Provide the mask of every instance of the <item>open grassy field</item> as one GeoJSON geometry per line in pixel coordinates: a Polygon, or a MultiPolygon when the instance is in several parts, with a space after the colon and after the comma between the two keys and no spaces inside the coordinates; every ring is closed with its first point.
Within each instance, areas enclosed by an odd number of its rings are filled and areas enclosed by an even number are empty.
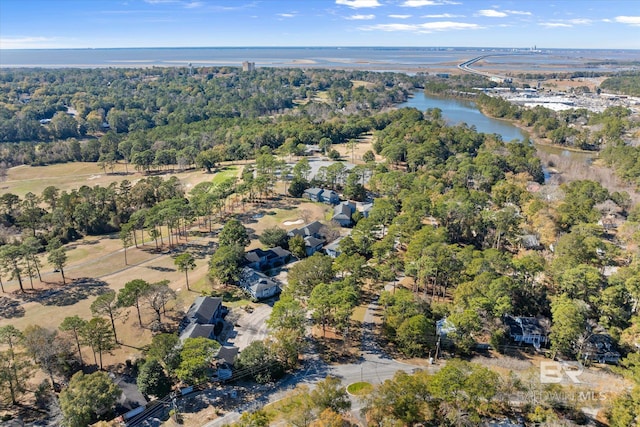
{"type": "MultiPolygon", "coordinates": [[[[28,166],[24,165],[15,167],[8,170],[7,179],[0,183],[0,193],[12,193],[22,197],[29,192],[39,195],[47,186],[54,186],[62,190],[68,191],[79,188],[84,185],[91,186],[107,186],[113,182],[119,183],[126,179],[133,183],[148,176],[135,170],[130,164],[127,168],[129,173],[125,172],[125,164],[117,164],[113,173],[105,174],[104,170],[98,167],[96,163],[82,162],[72,162],[74,163],[57,164],[45,166],[28,166]]],[[[192,169],[184,171],[168,171],[160,175],[165,177],[176,176],[183,183],[186,193],[191,188],[201,182],[211,180],[218,182],[230,177],[238,176],[242,169],[242,165],[223,165],[220,170],[210,174],[205,173],[199,169],[192,169]]]]}
{"type": "MultiPolygon", "coordinates": [[[[165,247],[158,251],[153,240],[145,232],[144,243],[138,233],[139,247],[132,246],[127,249],[128,264],[124,263],[124,251],[118,235],[89,236],[67,245],[68,264],[65,268],[66,286],[62,282],[62,276],[47,263],[46,256],[41,256],[43,281],[33,280],[33,290],[28,279],[23,277],[26,292],[22,295],[16,281],[5,282],[6,294],[0,294],[0,326],[11,324],[21,330],[32,323],[55,329],[65,317],[77,315],[87,320],[92,316],[90,306],[98,295],[108,290],[118,291],[129,281],[140,278],[152,283],[169,279],[169,285],[177,294],[177,299],[168,306],[167,317],[162,320],[169,325],[176,325],[195,298],[203,293],[216,292],[220,295],[230,295],[235,289],[213,289],[207,278],[209,260],[217,238],[207,235],[200,235],[197,221],[191,229],[194,236],[179,241],[179,246],[170,251],[165,247]],[[196,269],[189,272],[190,291],[186,289],[185,274],[176,269],[173,258],[184,251],[188,251],[196,257],[196,269]]],[[[40,167],[18,167],[10,170],[8,181],[3,183],[2,193],[9,191],[22,195],[30,190],[37,194],[49,185],[68,190],[87,184],[104,185],[124,179],[143,178],[143,174],[123,175],[103,175],[95,164],[84,163],[40,167]]],[[[249,248],[261,247],[258,238],[266,227],[279,226],[288,230],[297,226],[283,224],[288,221],[295,221],[304,216],[309,221],[322,219],[330,208],[322,204],[276,196],[272,199],[237,207],[235,214],[248,229],[252,241],[249,248]]],[[[143,328],[139,327],[135,309],[122,310],[115,323],[121,345],[110,354],[104,355],[105,366],[123,363],[128,359],[135,359],[141,356],[143,346],[150,342],[153,333],[147,328],[155,316],[151,309],[142,307],[143,328]]],[[[211,180],[218,182],[238,175],[244,165],[225,165],[212,175],[198,170],[176,174],[187,190],[200,182],[211,180]]],[[[245,306],[249,301],[236,298],[229,306],[245,306]]],[[[83,350],[85,361],[93,361],[93,356],[88,348],[83,350]]],[[[167,230],[163,230],[165,245],[167,244],[167,230]]],[[[214,224],[214,229],[220,229],[224,224],[214,224]]]]}

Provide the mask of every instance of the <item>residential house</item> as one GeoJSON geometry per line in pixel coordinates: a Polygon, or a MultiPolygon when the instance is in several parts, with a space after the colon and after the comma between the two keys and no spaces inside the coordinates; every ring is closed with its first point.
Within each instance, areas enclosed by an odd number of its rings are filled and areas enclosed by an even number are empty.
{"type": "Polygon", "coordinates": [[[319,239],[324,239],[324,235],[322,231],[325,225],[318,221],[315,221],[302,227],[293,229],[288,232],[288,237],[293,237],[299,235],[303,237],[312,236],[319,239]]]}
{"type": "Polygon", "coordinates": [[[245,264],[249,267],[258,270],[266,270],[284,265],[288,262],[291,256],[290,252],[280,247],[276,247],[267,250],[255,249],[248,252],[244,255],[245,264]]]}
{"type": "Polygon", "coordinates": [[[218,324],[207,324],[189,323],[186,327],[180,334],[179,338],[182,343],[188,338],[197,338],[202,337],[214,340],[222,330],[223,326],[221,322],[219,327],[218,324]]]}
{"type": "Polygon", "coordinates": [[[239,348],[234,346],[222,346],[219,350],[217,356],[217,360],[215,364],[216,369],[215,378],[221,381],[225,381],[231,379],[233,375],[233,367],[236,359],[239,352],[239,348]]]}
{"type": "Polygon", "coordinates": [[[281,290],[277,282],[260,272],[248,267],[244,267],[241,272],[240,276],[239,285],[250,294],[253,299],[258,300],[269,298],[281,292],[281,290]]]}
{"type": "Polygon", "coordinates": [[[340,202],[338,193],[332,190],[314,187],[307,189],[303,192],[304,197],[308,198],[312,201],[335,205],[340,202]]]}
{"type": "Polygon", "coordinates": [[[542,249],[542,246],[537,236],[532,234],[528,234],[520,236],[520,243],[522,247],[522,248],[527,249],[535,250],[542,249]]]}
{"type": "Polygon", "coordinates": [[[437,321],[436,322],[436,332],[442,339],[446,339],[447,335],[457,331],[457,329],[453,323],[445,317],[437,321]]]}
{"type": "Polygon", "coordinates": [[[370,212],[373,207],[373,203],[360,203],[357,208],[361,212],[363,217],[366,218],[368,218],[370,212]]]}
{"type": "Polygon", "coordinates": [[[224,311],[221,298],[205,296],[201,296],[196,298],[195,302],[191,306],[188,311],[186,317],[189,323],[206,324],[216,323],[214,321],[223,319],[224,315],[223,316],[224,311]]]}
{"type": "Polygon", "coordinates": [[[343,201],[334,207],[334,214],[331,220],[336,222],[342,227],[348,227],[352,225],[352,215],[356,209],[355,203],[348,201],[343,201]]]}
{"type": "Polygon", "coordinates": [[[325,253],[329,256],[333,258],[336,258],[342,253],[340,249],[339,245],[344,236],[337,239],[325,247],[325,253]]]}
{"type": "Polygon", "coordinates": [[[118,407],[131,411],[141,407],[144,408],[147,403],[148,403],[144,396],[140,391],[133,378],[126,376],[110,373],[109,376],[112,380],[122,391],[122,393],[118,400],[118,407]]]}
{"type": "Polygon", "coordinates": [[[228,312],[228,309],[222,305],[222,299],[217,297],[199,296],[191,306],[179,327],[180,335],[180,341],[183,342],[188,338],[204,337],[211,339],[218,339],[225,325],[224,318],[228,312]]]}
{"type": "Polygon", "coordinates": [[[612,363],[617,364],[621,358],[621,354],[616,349],[615,343],[611,336],[605,333],[593,333],[586,339],[582,349],[582,353],[584,360],[590,360],[599,363],[612,363]]]}
{"type": "Polygon", "coordinates": [[[598,221],[598,225],[602,226],[606,232],[607,231],[615,230],[624,222],[624,218],[617,214],[606,214],[598,221]]]}
{"type": "Polygon", "coordinates": [[[504,323],[509,329],[509,336],[517,343],[528,344],[533,345],[537,350],[542,345],[548,343],[548,332],[546,327],[542,325],[543,321],[540,319],[532,317],[516,317],[509,315],[505,315],[503,319],[504,323]]]}
{"type": "Polygon", "coordinates": [[[313,236],[304,237],[305,248],[305,252],[308,257],[319,251],[321,251],[324,245],[325,241],[324,239],[320,239],[313,236]]]}
{"type": "Polygon", "coordinates": [[[457,330],[456,325],[445,317],[436,322],[436,333],[439,338],[442,348],[450,348],[453,344],[453,342],[449,335],[454,334],[457,330]]]}

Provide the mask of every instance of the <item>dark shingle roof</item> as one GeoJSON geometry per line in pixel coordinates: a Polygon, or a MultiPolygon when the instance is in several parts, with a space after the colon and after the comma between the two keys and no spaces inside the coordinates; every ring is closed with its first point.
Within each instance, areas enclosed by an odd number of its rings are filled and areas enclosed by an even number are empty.
{"type": "Polygon", "coordinates": [[[308,236],[304,238],[305,244],[305,246],[310,247],[316,247],[323,244],[324,240],[319,239],[312,236],[308,236]]]}
{"type": "Polygon", "coordinates": [[[215,325],[211,324],[200,324],[192,323],[180,334],[180,340],[183,341],[189,338],[197,338],[199,337],[210,338],[214,335],[214,331],[215,325]]]}
{"type": "Polygon", "coordinates": [[[222,299],[220,298],[204,296],[199,296],[189,309],[186,317],[192,322],[204,324],[209,322],[213,317],[214,314],[222,303],[222,299]]]}
{"type": "Polygon", "coordinates": [[[323,190],[322,188],[310,188],[304,191],[304,192],[308,194],[317,196],[324,191],[323,190]]]}
{"type": "MultiPolygon", "coordinates": [[[[278,246],[278,247],[271,248],[269,251],[274,255],[278,257],[286,257],[290,256],[291,252],[282,248],[278,246]]],[[[268,257],[270,258],[274,257],[272,256],[268,257]]]]}
{"type": "Polygon", "coordinates": [[[320,231],[324,226],[325,225],[318,221],[315,221],[309,224],[308,224],[302,228],[302,229],[305,234],[305,235],[310,236],[316,234],[320,234],[320,231]]]}

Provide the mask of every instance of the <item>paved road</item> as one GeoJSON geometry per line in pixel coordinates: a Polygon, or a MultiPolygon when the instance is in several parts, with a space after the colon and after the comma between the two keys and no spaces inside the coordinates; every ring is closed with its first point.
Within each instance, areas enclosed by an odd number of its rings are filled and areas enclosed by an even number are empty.
{"type": "MultiPolygon", "coordinates": [[[[271,314],[273,303],[268,303],[258,304],[251,313],[242,312],[241,307],[233,310],[241,313],[236,319],[232,319],[234,322],[234,330],[231,337],[226,338],[225,345],[230,345],[235,346],[242,350],[248,346],[252,341],[263,340],[268,336],[268,331],[266,321],[271,314]]],[[[231,315],[235,314],[232,311],[231,315]]]]}
{"type": "MultiPolygon", "coordinates": [[[[400,370],[410,372],[419,367],[392,360],[382,351],[375,341],[373,332],[375,328],[374,313],[377,308],[377,300],[369,305],[364,317],[361,357],[356,363],[329,365],[321,360],[317,354],[308,354],[300,370],[278,383],[278,386],[266,390],[254,400],[239,407],[221,417],[207,423],[202,427],[220,427],[237,421],[243,412],[256,410],[267,404],[282,399],[288,391],[300,384],[306,384],[313,388],[315,383],[322,380],[328,376],[334,376],[340,378],[345,386],[353,382],[364,381],[374,384],[379,384],[392,377],[400,370]]],[[[359,400],[352,398],[352,413],[359,418],[362,405],[359,400]]],[[[437,370],[438,366],[430,366],[429,370],[437,370]]]]}

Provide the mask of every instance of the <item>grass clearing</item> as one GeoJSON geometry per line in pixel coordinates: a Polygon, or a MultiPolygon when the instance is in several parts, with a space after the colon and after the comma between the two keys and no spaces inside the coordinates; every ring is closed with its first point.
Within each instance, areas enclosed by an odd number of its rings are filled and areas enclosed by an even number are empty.
{"type": "Polygon", "coordinates": [[[371,82],[369,82],[358,80],[351,80],[351,84],[352,83],[354,88],[363,87],[368,89],[374,86],[375,86],[375,84],[371,82]]]}
{"type": "MultiPolygon", "coordinates": [[[[136,171],[132,165],[116,164],[113,173],[107,173],[95,163],[85,162],[70,162],[72,163],[56,164],[45,166],[30,166],[22,165],[8,169],[7,180],[0,184],[0,192],[12,193],[22,197],[29,192],[40,195],[47,186],[55,186],[61,191],[70,191],[85,185],[92,187],[97,185],[105,187],[114,182],[118,184],[126,179],[133,183],[149,176],[136,171]]],[[[208,174],[199,169],[192,169],[184,171],[168,171],[160,175],[164,180],[172,176],[176,176],[184,186],[186,192],[199,183],[210,180],[220,182],[225,179],[238,176],[244,166],[238,165],[225,165],[220,168],[220,172],[213,174],[208,174]]]]}
{"type": "MultiPolygon", "coordinates": [[[[201,237],[189,237],[188,242],[183,239],[178,240],[179,246],[168,252],[167,230],[163,228],[164,246],[161,251],[156,251],[156,244],[147,233],[137,235],[138,247],[132,246],[127,249],[127,265],[125,265],[122,243],[117,234],[85,237],[66,246],[68,262],[64,270],[68,285],[63,287],[61,273],[53,271],[53,267],[47,262],[45,254],[41,255],[43,283],[35,279],[33,291],[27,278],[23,276],[26,293],[21,295],[16,281],[5,282],[8,299],[17,301],[22,312],[12,317],[0,317],[0,327],[10,324],[23,331],[28,325],[36,324],[55,329],[65,317],[76,315],[87,320],[92,317],[90,306],[99,291],[112,290],[117,292],[133,279],[142,279],[150,283],[169,280],[169,286],[177,293],[177,300],[168,305],[167,316],[161,320],[173,328],[198,295],[212,293],[223,297],[226,306],[239,309],[253,304],[235,287],[218,288],[212,286],[207,277],[209,260],[216,238],[204,233],[197,233],[201,237]],[[177,270],[174,263],[175,256],[186,249],[196,255],[196,268],[189,272],[190,291],[186,288],[185,274],[177,270]],[[99,288],[88,286],[80,278],[88,278],[99,284],[99,288]]],[[[41,167],[23,166],[9,170],[9,181],[3,182],[1,192],[8,191],[23,197],[29,190],[39,195],[49,184],[68,191],[84,185],[97,185],[104,186],[127,179],[134,182],[147,176],[136,172],[125,175],[106,175],[93,163],[71,163],[41,167]]],[[[253,239],[252,247],[261,246],[257,239],[266,228],[276,226],[289,229],[300,225],[284,226],[283,222],[304,217],[310,222],[323,218],[330,206],[280,196],[276,194],[273,199],[236,206],[236,214],[248,229],[253,239]],[[259,211],[264,216],[255,216],[259,211]]],[[[135,309],[129,308],[121,310],[121,315],[115,321],[121,347],[104,356],[105,367],[141,357],[143,347],[150,342],[152,333],[148,328],[155,316],[151,309],[142,304],[142,329],[139,325],[135,309]]],[[[209,174],[195,170],[175,174],[185,186],[185,191],[203,181],[221,182],[226,179],[238,176],[245,165],[231,164],[222,166],[216,174],[209,174]]],[[[88,348],[83,348],[85,362],[92,363],[93,359],[88,348]]],[[[199,231],[199,223],[193,223],[192,231],[199,231]]],[[[171,174],[162,176],[166,180],[171,174]]]]}
{"type": "Polygon", "coordinates": [[[348,385],[346,389],[349,394],[359,396],[367,395],[373,391],[373,385],[367,382],[357,382],[348,385]]]}

